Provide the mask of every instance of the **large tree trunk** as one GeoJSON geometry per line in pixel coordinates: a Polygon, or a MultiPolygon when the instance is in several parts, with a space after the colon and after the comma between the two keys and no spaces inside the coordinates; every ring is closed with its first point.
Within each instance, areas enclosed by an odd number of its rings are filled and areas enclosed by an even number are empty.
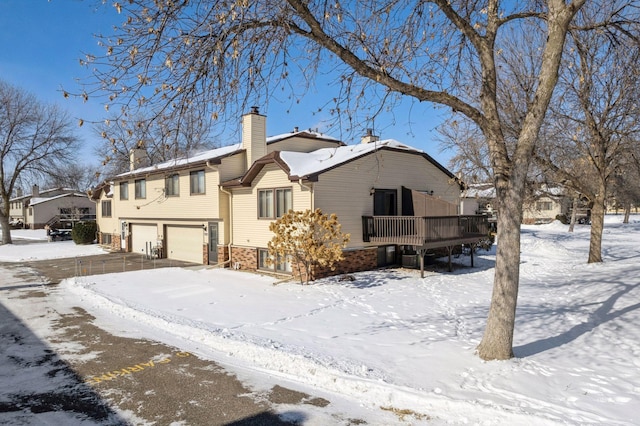
{"type": "Polygon", "coordinates": [[[588,259],[588,263],[593,263],[602,262],[602,237],[604,224],[605,202],[605,189],[604,184],[601,184],[597,194],[596,194],[591,212],[591,221],[590,244],[588,259]]]}
{"type": "Polygon", "coordinates": [[[0,215],[0,228],[2,231],[2,244],[12,244],[11,232],[10,231],[9,216],[7,215],[0,215]]]}
{"type": "Polygon", "coordinates": [[[483,338],[478,348],[478,355],[485,360],[501,360],[513,357],[512,349],[519,280],[520,250],[520,227],[522,216],[522,203],[524,188],[524,179],[513,179],[509,182],[507,181],[497,184],[498,195],[497,200],[499,208],[497,222],[497,247],[495,273],[491,305],[483,338]]]}

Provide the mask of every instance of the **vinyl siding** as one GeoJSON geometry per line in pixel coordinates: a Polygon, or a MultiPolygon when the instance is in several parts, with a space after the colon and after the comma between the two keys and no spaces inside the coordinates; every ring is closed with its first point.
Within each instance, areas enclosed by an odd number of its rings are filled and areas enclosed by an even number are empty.
{"type": "Polygon", "coordinates": [[[319,175],[319,181],[314,183],[315,207],[320,209],[325,213],[336,213],[342,226],[342,231],[351,234],[350,248],[363,247],[361,216],[373,215],[373,197],[370,192],[372,188],[397,190],[398,213],[401,214],[402,196],[402,186],[417,190],[429,191],[434,190],[433,195],[456,205],[459,203],[459,186],[440,170],[421,156],[397,152],[379,151],[319,175]]]}
{"type": "Polygon", "coordinates": [[[323,148],[334,148],[339,146],[337,142],[331,142],[323,140],[319,140],[294,136],[294,137],[289,138],[275,142],[269,143],[267,146],[267,154],[275,151],[311,152],[323,148]]]}
{"type": "Polygon", "coordinates": [[[143,218],[168,219],[174,218],[189,219],[218,218],[219,214],[218,207],[219,191],[218,187],[219,181],[217,172],[210,169],[205,168],[205,194],[190,194],[190,179],[189,170],[179,172],[179,196],[164,196],[165,183],[164,174],[151,175],[146,177],[146,199],[135,199],[134,183],[135,179],[129,180],[129,200],[120,200],[119,185],[115,185],[114,203],[118,204],[118,217],[130,219],[143,218]]]}
{"type": "Polygon", "coordinates": [[[289,181],[287,176],[277,165],[266,165],[254,180],[251,188],[233,189],[233,245],[259,247],[266,247],[273,234],[269,229],[269,225],[274,220],[258,219],[257,203],[258,195],[258,190],[274,188],[292,188],[293,210],[305,210],[311,207],[310,196],[310,191],[297,183],[289,181]]]}

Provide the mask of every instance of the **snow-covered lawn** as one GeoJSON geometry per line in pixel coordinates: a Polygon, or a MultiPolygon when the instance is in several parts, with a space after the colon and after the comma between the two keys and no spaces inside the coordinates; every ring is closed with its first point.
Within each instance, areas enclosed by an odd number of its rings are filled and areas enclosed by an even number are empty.
{"type": "MultiPolygon", "coordinates": [[[[27,261],[84,256],[102,254],[106,252],[97,245],[77,245],[72,241],[67,241],[47,242],[46,230],[11,230],[11,237],[15,244],[5,245],[0,245],[0,261],[8,262],[27,261]],[[40,241],[46,243],[37,243],[40,241]]],[[[2,231],[0,231],[0,236],[2,235],[2,231]]]]}
{"type": "MultiPolygon", "coordinates": [[[[220,269],[164,269],[75,278],[62,283],[68,303],[80,305],[97,317],[98,324],[119,334],[157,339],[241,370],[253,369],[351,398],[370,413],[369,424],[380,424],[382,411],[408,410],[399,424],[637,424],[640,399],[640,216],[633,216],[631,224],[622,225],[620,216],[607,216],[603,242],[603,264],[586,264],[590,227],[578,225],[572,234],[561,224],[522,227],[522,255],[520,289],[514,347],[516,358],[508,361],[483,362],[473,353],[483,334],[492,289],[494,252],[480,252],[474,268],[458,268],[452,273],[428,273],[422,280],[418,272],[398,269],[354,274],[355,281],[324,279],[305,287],[293,282],[274,285],[274,278],[220,269]]],[[[12,247],[18,260],[22,246],[0,247],[0,260],[8,259],[12,247]]],[[[454,260],[469,265],[468,256],[454,260]]],[[[45,243],[36,245],[60,247],[60,243],[45,243]]]]}

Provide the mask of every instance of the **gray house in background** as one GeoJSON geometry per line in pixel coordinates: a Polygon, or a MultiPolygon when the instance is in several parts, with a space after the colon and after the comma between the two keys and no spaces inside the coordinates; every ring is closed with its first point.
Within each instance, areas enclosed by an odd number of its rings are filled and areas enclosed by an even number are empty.
{"type": "Polygon", "coordinates": [[[75,223],[85,220],[95,220],[95,205],[87,195],[70,188],[56,188],[40,191],[38,185],[33,185],[31,194],[25,195],[18,193],[17,197],[10,199],[10,223],[14,226],[35,229],[41,229],[48,225],[58,228],[72,228],[75,223]]]}

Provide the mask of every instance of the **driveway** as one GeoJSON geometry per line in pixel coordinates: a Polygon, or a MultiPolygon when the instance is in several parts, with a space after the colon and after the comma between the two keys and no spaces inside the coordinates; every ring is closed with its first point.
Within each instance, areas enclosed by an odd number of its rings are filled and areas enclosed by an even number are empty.
{"type": "MultiPolygon", "coordinates": [[[[0,364],[7,367],[0,370],[10,377],[3,377],[2,384],[24,383],[24,375],[37,365],[44,380],[62,381],[59,387],[44,385],[24,386],[0,393],[0,413],[20,424],[32,424],[38,416],[53,413],[92,420],[97,424],[271,425],[306,424],[306,413],[310,409],[317,412],[331,405],[329,400],[292,389],[291,385],[275,384],[273,378],[262,378],[260,382],[274,383],[259,391],[245,384],[219,364],[174,347],[148,340],[123,337],[104,330],[95,323],[95,318],[80,307],[62,307],[57,301],[63,296],[57,285],[62,279],[80,274],[85,275],[174,266],[195,266],[191,264],[164,259],[154,262],[142,259],[137,255],[125,255],[118,253],[81,258],[0,264],[3,273],[15,276],[15,281],[0,285],[0,337],[10,345],[0,351],[0,364]],[[43,327],[43,318],[52,332],[32,332],[43,327]],[[12,312],[21,312],[20,318],[12,312]]],[[[327,414],[333,424],[365,424],[363,420],[343,418],[327,414]]]]}

